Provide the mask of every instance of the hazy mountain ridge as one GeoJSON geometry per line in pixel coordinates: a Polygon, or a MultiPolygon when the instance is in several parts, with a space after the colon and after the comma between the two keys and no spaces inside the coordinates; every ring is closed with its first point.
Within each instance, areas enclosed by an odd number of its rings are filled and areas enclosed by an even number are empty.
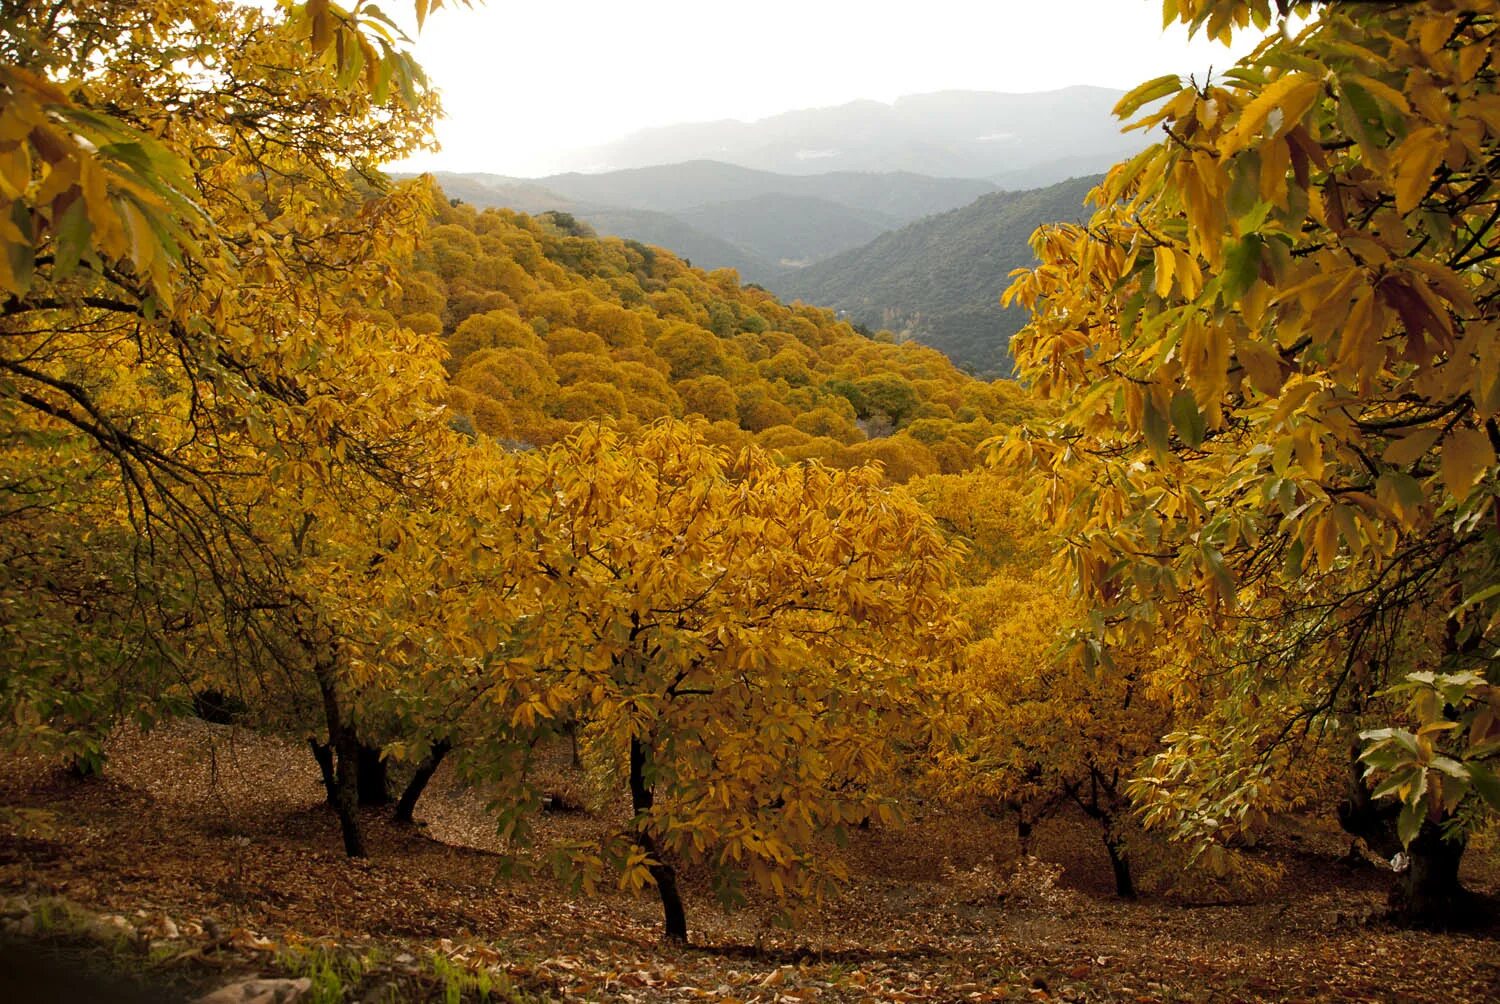
{"type": "Polygon", "coordinates": [[[666,247],[707,268],[735,267],[746,281],[766,283],[777,277],[786,262],[808,263],[860,245],[906,222],[962,205],[996,188],[981,179],[935,178],[899,172],[787,176],[708,161],[696,161],[594,175],[575,173],[523,180],[494,174],[438,173],[436,178],[449,195],[479,207],[507,208],[534,214],[550,210],[568,212],[603,232],[666,247]]]}
{"type": "Polygon", "coordinates": [[[1033,231],[1043,223],[1085,220],[1084,197],[1100,180],[1097,176],[1070,180],[1043,189],[986,195],[969,206],[929,218],[879,237],[867,244],[779,278],[770,286],[778,295],[836,308],[858,324],[907,331],[915,339],[940,350],[957,363],[979,373],[1009,373],[1008,340],[1025,321],[1022,310],[1002,308],[998,302],[1011,270],[1035,263],[1028,242],[1033,231]]]}
{"type": "Polygon", "coordinates": [[[815,175],[833,172],[902,171],[924,175],[990,179],[1037,168],[1030,181],[1046,184],[1069,175],[1044,172],[1048,164],[1079,159],[1112,164],[1146,145],[1139,134],[1122,134],[1112,109],[1123,92],[1105,88],[1077,86],[1050,91],[1030,93],[951,91],[902,96],[890,104],[865,99],[838,106],[795,110],[750,122],[730,120],[681,124],[638,131],[623,138],[573,154],[569,159],[583,169],[611,171],[706,159],[790,175],[815,175]]]}

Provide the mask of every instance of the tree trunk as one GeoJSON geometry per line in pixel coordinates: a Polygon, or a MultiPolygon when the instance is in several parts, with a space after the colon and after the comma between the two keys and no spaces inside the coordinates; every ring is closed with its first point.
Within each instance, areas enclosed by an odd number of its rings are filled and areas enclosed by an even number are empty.
{"type": "Polygon", "coordinates": [[[1378,803],[1373,800],[1371,789],[1365,781],[1363,768],[1359,760],[1361,745],[1357,739],[1350,744],[1346,798],[1337,807],[1338,818],[1342,828],[1352,836],[1361,839],[1373,853],[1388,860],[1402,849],[1395,828],[1401,805],[1393,801],[1378,803]]]}
{"type": "Polygon", "coordinates": [[[1471,900],[1459,881],[1459,869],[1466,846],[1466,839],[1444,840],[1440,826],[1425,820],[1421,829],[1406,850],[1409,860],[1406,870],[1397,875],[1388,900],[1393,920],[1404,925],[1427,929],[1445,929],[1463,926],[1470,920],[1471,900]]]}
{"type": "MultiPolygon", "coordinates": [[[[676,882],[675,869],[663,860],[651,835],[643,828],[637,828],[635,835],[636,844],[657,863],[647,867],[657,886],[664,913],[664,933],[667,940],[687,944],[687,930],[684,906],[676,882]]],[[[634,811],[638,818],[652,807],[654,794],[645,782],[646,752],[644,744],[637,738],[632,738],[630,750],[630,786],[634,811]]]]}
{"type": "Polygon", "coordinates": [[[1117,895],[1122,899],[1135,900],[1137,895],[1134,885],[1128,857],[1122,843],[1118,838],[1106,835],[1104,841],[1113,871],[1117,895]]]}
{"type": "Polygon", "coordinates": [[[319,743],[316,739],[309,737],[308,742],[313,755],[318,764],[325,788],[327,805],[331,808],[336,808],[338,800],[333,753],[331,745],[327,743],[319,743]]]}
{"type": "Polygon", "coordinates": [[[382,757],[380,748],[360,743],[358,745],[358,768],[357,772],[358,794],[358,803],[360,807],[389,805],[391,800],[387,763],[382,757]]]}
{"type": "Polygon", "coordinates": [[[1017,834],[1019,850],[1019,856],[1024,858],[1029,855],[1033,829],[1033,824],[1022,811],[1018,813],[1017,822],[1017,834]]]}
{"type": "Polygon", "coordinates": [[[347,727],[343,721],[330,665],[321,663],[314,669],[321,693],[329,739],[327,744],[334,759],[333,782],[330,793],[339,822],[346,855],[352,858],[367,856],[357,812],[359,742],[352,728],[347,727]]]}
{"type": "Polygon", "coordinates": [[[415,805],[444,758],[451,749],[451,744],[447,739],[434,744],[428,754],[418,765],[413,776],[402,792],[394,813],[394,821],[403,824],[412,824],[415,805]]]}

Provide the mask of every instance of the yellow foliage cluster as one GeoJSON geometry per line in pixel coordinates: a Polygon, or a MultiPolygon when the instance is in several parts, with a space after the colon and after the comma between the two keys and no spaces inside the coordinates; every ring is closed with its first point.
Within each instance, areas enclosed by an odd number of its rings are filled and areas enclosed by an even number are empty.
{"type": "MultiPolygon", "coordinates": [[[[1089,226],[1043,228],[1034,239],[1042,265],[1017,275],[1007,297],[1034,310],[1034,321],[1013,343],[1023,376],[1061,407],[1061,420],[1000,450],[1007,463],[1030,463],[1045,477],[1044,506],[1068,544],[1073,572],[1096,619],[1097,661],[1107,668],[1111,645],[1170,644],[1183,695],[1203,695],[1200,726],[1176,733],[1139,788],[1151,822],[1189,841],[1242,839],[1264,806],[1285,803],[1284,770],[1306,755],[1342,754],[1353,734],[1396,710],[1385,689],[1411,672],[1474,670],[1491,674],[1500,550],[1494,519],[1500,388],[1495,162],[1500,143],[1495,7],[1485,0],[1383,5],[1167,0],[1164,13],[1216,37],[1295,14],[1240,64],[1206,81],[1158,78],[1126,96],[1118,110],[1164,138],[1105,179],[1089,226]]],[[[1431,785],[1407,787],[1435,833],[1467,794],[1483,795],[1493,754],[1483,743],[1425,762],[1431,785]]]]}
{"type": "Polygon", "coordinates": [[[423,331],[442,333],[450,351],[454,406],[481,432],[519,444],[548,445],[565,437],[582,420],[611,417],[626,432],[664,417],[701,417],[712,423],[711,439],[726,446],[762,445],[790,461],[813,459],[846,467],[879,460],[892,481],[973,467],[979,444],[1030,414],[1027,398],[1012,383],[978,381],[958,371],[940,352],[911,343],[896,345],[864,338],[824,309],[782,303],[756,287],[742,287],[733,271],[705,272],[691,268],[667,252],[620,239],[599,239],[546,213],[540,217],[460,206],[442,208],[419,253],[402,275],[403,296],[384,317],[423,331]]]}

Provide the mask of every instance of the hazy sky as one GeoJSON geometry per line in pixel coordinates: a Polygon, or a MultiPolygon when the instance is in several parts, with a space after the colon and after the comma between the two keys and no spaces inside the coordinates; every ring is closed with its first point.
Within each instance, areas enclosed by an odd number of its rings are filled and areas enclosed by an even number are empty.
{"type": "Polygon", "coordinates": [[[1250,44],[1238,45],[1233,53],[1200,38],[1190,43],[1182,30],[1161,31],[1160,0],[758,0],[736,3],[704,0],[490,0],[475,9],[442,9],[429,18],[415,48],[419,59],[442,92],[447,119],[438,128],[443,151],[402,164],[407,169],[472,170],[533,177],[557,169],[567,151],[588,147],[645,127],[724,118],[751,120],[793,109],[951,89],[1038,91],[1082,83],[1124,88],[1166,72],[1197,72],[1227,65],[1250,44]]]}

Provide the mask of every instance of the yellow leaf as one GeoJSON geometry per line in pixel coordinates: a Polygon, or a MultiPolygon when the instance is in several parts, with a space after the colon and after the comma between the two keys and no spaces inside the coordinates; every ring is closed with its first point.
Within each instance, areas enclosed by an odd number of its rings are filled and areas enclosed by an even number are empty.
{"type": "Polygon", "coordinates": [[[1315,531],[1315,547],[1320,571],[1328,571],[1337,557],[1339,549],[1339,530],[1337,521],[1331,513],[1325,513],[1317,524],[1315,531]]]}
{"type": "Polygon", "coordinates": [[[1441,434],[1441,427],[1432,426],[1417,429],[1390,443],[1384,452],[1383,459],[1389,464],[1399,467],[1407,467],[1425,455],[1441,434]]]}
{"type": "Polygon", "coordinates": [[[1154,249],[1155,271],[1155,290],[1158,296],[1164,299],[1170,295],[1172,288],[1172,281],[1176,260],[1171,248],[1163,246],[1159,246],[1154,249]]]}
{"type": "Polygon", "coordinates": [[[1455,430],[1443,443],[1441,454],[1440,471],[1442,478],[1450,493],[1459,500],[1467,497],[1475,482],[1495,461],[1495,454],[1487,434],[1481,428],[1467,427],[1455,430]]]}
{"type": "Polygon", "coordinates": [[[1318,79],[1301,73],[1292,72],[1284,75],[1270,84],[1242,110],[1234,130],[1227,134],[1221,145],[1221,152],[1229,156],[1247,147],[1268,123],[1274,113],[1279,111],[1280,117],[1272,131],[1277,136],[1297,124],[1311,106],[1322,86],[1318,79]]]}
{"type": "Polygon", "coordinates": [[[1395,167],[1394,185],[1398,212],[1405,214],[1416,208],[1430,188],[1435,170],[1442,160],[1446,144],[1442,133],[1435,127],[1428,126],[1415,130],[1397,147],[1392,156],[1395,167]]]}

